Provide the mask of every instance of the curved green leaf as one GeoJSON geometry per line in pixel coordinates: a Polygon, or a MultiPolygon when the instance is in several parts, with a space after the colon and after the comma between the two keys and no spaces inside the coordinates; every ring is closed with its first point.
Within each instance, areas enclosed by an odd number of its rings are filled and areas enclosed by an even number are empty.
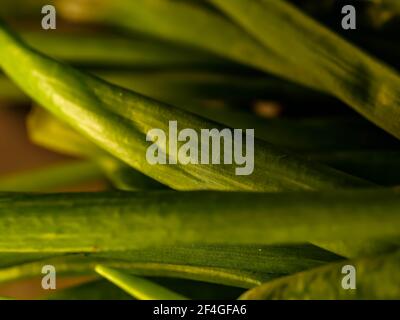
{"type": "Polygon", "coordinates": [[[400,76],[393,70],[369,56],[310,18],[284,0],[271,1],[267,0],[210,0],[247,30],[267,48],[271,49],[294,70],[291,73],[281,69],[280,75],[291,79],[297,82],[309,84],[337,97],[348,104],[367,118],[398,138],[400,138],[400,124],[398,120],[400,116],[400,76]],[[298,69],[303,71],[299,74],[295,74],[298,69]]]}
{"type": "Polygon", "coordinates": [[[60,9],[71,19],[106,22],[163,38],[168,40],[199,47],[243,63],[254,66],[293,81],[328,93],[344,101],[372,121],[399,138],[400,130],[398,123],[400,99],[398,89],[400,82],[399,75],[307,16],[290,4],[283,0],[273,1],[243,0],[237,1],[209,0],[229,15],[251,33],[250,35],[228,20],[213,11],[181,1],[145,0],[132,2],[128,0],[104,1],[96,1],[97,11],[90,10],[90,1],[80,1],[73,5],[68,1],[60,1],[60,9]],[[253,35],[263,46],[250,36],[253,35]],[[200,38],[198,34],[207,34],[200,38]]]}
{"type": "Polygon", "coordinates": [[[235,165],[199,165],[195,164],[153,165],[147,162],[145,155],[150,143],[146,141],[146,135],[149,130],[156,128],[169,132],[169,121],[177,121],[179,128],[191,128],[199,133],[201,129],[223,128],[217,124],[176,108],[160,103],[135,93],[121,89],[48,58],[32,50],[4,27],[0,27],[0,63],[6,73],[39,103],[104,149],[146,175],[174,189],[183,190],[197,190],[202,189],[268,191],[310,189],[335,189],[339,187],[362,186],[371,186],[367,182],[326,167],[318,165],[290,155],[257,138],[254,147],[254,156],[255,170],[251,176],[235,176],[235,165]]]}
{"type": "Polygon", "coordinates": [[[0,282],[8,282],[37,276],[41,274],[41,269],[45,264],[54,265],[59,275],[83,275],[92,274],[94,266],[98,264],[120,269],[132,274],[148,276],[159,276],[181,278],[240,287],[249,288],[271,279],[321,265],[342,258],[311,245],[287,246],[279,245],[275,246],[251,245],[244,245],[240,246],[228,245],[219,246],[213,245],[192,245],[190,246],[156,247],[140,250],[92,253],[83,255],[70,255],[54,257],[50,253],[48,258],[43,254],[37,255],[24,253],[16,254],[0,254],[0,261],[3,267],[0,271],[0,282]]]}
{"type": "Polygon", "coordinates": [[[134,297],[141,300],[187,300],[187,298],[161,286],[143,278],[136,277],[117,270],[100,265],[95,267],[95,271],[102,276],[122,289],[134,297]]]}
{"type": "Polygon", "coordinates": [[[391,255],[372,257],[332,264],[286,277],[281,278],[264,284],[248,291],[241,296],[241,299],[248,300],[281,299],[343,299],[347,300],[354,299],[400,299],[400,293],[400,255],[398,252],[391,255]],[[344,278],[350,271],[342,272],[344,266],[348,265],[355,267],[355,289],[344,289],[342,285],[343,278],[347,284],[348,281],[344,278]]]}

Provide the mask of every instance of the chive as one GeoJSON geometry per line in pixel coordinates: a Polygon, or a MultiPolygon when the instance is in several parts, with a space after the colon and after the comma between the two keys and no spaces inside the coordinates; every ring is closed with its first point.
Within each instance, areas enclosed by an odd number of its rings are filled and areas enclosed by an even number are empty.
{"type": "Polygon", "coordinates": [[[100,265],[95,267],[96,272],[128,293],[134,297],[141,300],[187,300],[187,298],[150,281],[143,278],[136,277],[117,270],[100,265]]]}
{"type": "Polygon", "coordinates": [[[7,263],[0,270],[0,283],[14,281],[37,276],[41,271],[43,264],[55,265],[58,275],[92,275],[94,266],[100,264],[123,270],[136,275],[181,278],[245,288],[251,288],[268,280],[321,265],[342,258],[311,245],[278,245],[274,246],[252,245],[235,246],[227,244],[222,246],[210,245],[199,245],[164,247],[153,247],[149,249],[125,251],[92,253],[83,255],[74,255],[58,256],[54,258],[54,254],[48,254],[48,258],[42,254],[36,257],[32,253],[29,261],[29,254],[13,253],[6,256],[3,252],[0,257],[2,262],[6,259],[7,263]]]}
{"type": "Polygon", "coordinates": [[[129,91],[111,85],[96,78],[48,58],[32,50],[4,27],[0,27],[0,59],[2,68],[14,81],[39,103],[111,154],[130,165],[137,170],[174,189],[185,190],[203,189],[268,191],[331,188],[357,186],[371,186],[368,182],[320,165],[308,162],[284,152],[261,140],[256,140],[254,148],[254,162],[256,166],[253,174],[249,176],[235,176],[235,165],[197,165],[193,164],[168,166],[149,164],[144,157],[147,148],[146,135],[149,129],[158,128],[168,132],[169,120],[177,121],[183,128],[192,128],[198,132],[205,128],[221,128],[220,125],[129,91]]]}
{"type": "Polygon", "coordinates": [[[400,139],[399,110],[399,93],[400,79],[397,73],[327,29],[285,1],[211,0],[208,0],[230,16],[252,35],[248,34],[231,22],[214,12],[189,3],[159,0],[149,0],[137,1],[118,0],[110,2],[100,0],[96,11],[86,7],[87,3],[81,2],[70,11],[69,1],[60,1],[60,7],[68,17],[89,21],[99,21],[113,24],[156,36],[170,41],[199,47],[228,58],[249,65],[332,95],[348,104],[367,118],[400,139]],[[251,35],[262,43],[263,47],[251,35]]]}
{"type": "MultiPolygon", "coordinates": [[[[137,298],[166,299],[192,297],[191,291],[218,288],[210,297],[237,297],[244,288],[252,288],[240,298],[397,299],[400,295],[398,286],[400,233],[399,190],[374,187],[374,182],[396,184],[396,156],[400,132],[398,106],[400,81],[397,73],[317,23],[286,1],[248,0],[185,0],[94,1],[76,1],[56,0],[57,12],[80,20],[112,25],[141,33],[132,36],[132,41],[122,36],[50,32],[48,37],[35,33],[25,33],[26,43],[0,22],[0,66],[22,91],[0,79],[0,100],[25,103],[30,96],[47,111],[35,108],[28,121],[30,136],[39,144],[86,159],[78,164],[7,178],[0,183],[6,190],[42,190],[87,177],[95,167],[99,176],[102,171],[117,189],[147,191],[66,194],[0,193],[0,282],[39,277],[44,264],[55,265],[58,276],[85,276],[95,280],[96,271],[137,298]],[[254,173],[249,176],[235,176],[236,165],[151,165],[145,160],[147,131],[156,127],[168,132],[169,121],[177,121],[179,129],[192,128],[198,133],[204,128],[256,128],[254,173]],[[324,107],[338,98],[391,134],[391,138],[370,126],[333,121],[293,120],[264,121],[254,116],[231,112],[243,100],[264,99],[295,100],[300,104],[324,107]],[[357,274],[357,290],[344,290],[341,284],[344,264],[355,265],[357,274]],[[110,69],[95,76],[68,66],[59,60],[79,66],[110,69]],[[224,108],[219,111],[200,109],[216,103],[224,108]],[[247,67],[252,67],[282,78],[267,77],[247,67]],[[157,280],[159,276],[174,278],[168,282],[157,280]],[[289,154],[294,150],[302,153],[299,157],[289,154]],[[155,190],[170,188],[186,192],[155,190]],[[233,62],[248,65],[242,68],[233,62]]],[[[43,0],[25,0],[25,6],[18,12],[21,0],[0,7],[0,14],[12,18],[40,16],[39,5],[43,0]]],[[[376,8],[369,23],[384,24],[400,13],[393,0],[372,0],[370,10],[376,8]]],[[[66,295],[93,295],[93,289],[107,290],[102,279],[92,286],[76,288],[66,295]]],[[[384,38],[396,42],[396,37],[386,32],[384,38]]],[[[395,20],[386,30],[396,30],[395,20]]],[[[314,9],[330,3],[321,1],[314,9]]],[[[99,24],[95,30],[107,30],[99,24]]]]}
{"type": "Polygon", "coordinates": [[[400,87],[400,77],[395,71],[369,56],[310,18],[284,0],[273,1],[235,0],[231,1],[217,0],[210,0],[247,30],[268,48],[273,48],[278,56],[293,68],[292,73],[282,69],[280,75],[300,83],[312,86],[339,98],[370,120],[398,138],[400,138],[400,129],[399,114],[400,97],[398,88],[400,87]],[[301,74],[293,71],[302,69],[301,74]]]}
{"type": "Polygon", "coordinates": [[[226,243],[245,244],[258,243],[262,244],[291,243],[364,240],[399,236],[400,217],[399,213],[400,198],[396,191],[382,189],[372,190],[339,192],[261,193],[189,192],[179,193],[166,191],[153,193],[149,192],[123,193],[33,195],[25,194],[2,194],[0,198],[0,231],[4,235],[0,240],[0,252],[89,252],[146,248],[164,245],[206,243],[222,244],[226,243]],[[250,202],[252,210],[247,210],[250,202]]]}
{"type": "Polygon", "coordinates": [[[360,299],[399,299],[400,295],[400,288],[398,284],[400,280],[400,254],[398,252],[393,254],[371,257],[331,264],[315,269],[307,271],[272,281],[250,290],[242,295],[240,299],[249,300],[292,299],[343,299],[347,300],[360,299]],[[345,290],[342,286],[343,278],[347,275],[342,273],[342,268],[346,265],[350,265],[354,267],[356,271],[356,288],[353,290],[345,290]]]}

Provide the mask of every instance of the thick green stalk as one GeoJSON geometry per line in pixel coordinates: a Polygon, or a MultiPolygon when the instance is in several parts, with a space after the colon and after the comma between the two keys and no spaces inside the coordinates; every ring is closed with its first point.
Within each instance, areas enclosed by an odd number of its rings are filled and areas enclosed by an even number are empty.
{"type": "MultiPolygon", "coordinates": [[[[177,121],[179,128],[191,128],[199,134],[201,129],[223,128],[222,126],[192,114],[109,84],[97,78],[81,72],[46,57],[29,48],[16,36],[4,27],[0,27],[0,63],[5,72],[27,93],[39,103],[104,149],[141,172],[166,185],[179,190],[196,190],[200,189],[268,191],[310,189],[335,189],[339,187],[360,186],[371,186],[367,182],[317,164],[311,163],[290,155],[261,140],[254,140],[254,171],[251,175],[243,176],[235,175],[236,166],[232,165],[193,164],[153,165],[146,160],[146,152],[151,143],[146,141],[146,135],[152,129],[156,128],[169,132],[169,121],[177,121]]],[[[172,153],[172,157],[177,157],[172,153]]]]}
{"type": "MultiPolygon", "coordinates": [[[[273,48],[276,54],[297,70],[302,69],[302,74],[289,74],[290,78],[300,83],[305,80],[314,86],[337,97],[352,107],[373,122],[398,138],[400,138],[400,77],[398,73],[366,54],[310,18],[284,0],[271,1],[267,0],[210,0],[247,30],[267,48],[273,48]]],[[[289,77],[285,72],[281,73],[282,77],[289,77]]]]}
{"type": "Polygon", "coordinates": [[[0,196],[0,233],[4,235],[0,239],[0,252],[92,252],[146,248],[159,246],[209,243],[208,244],[248,244],[299,243],[321,241],[351,241],[399,237],[400,215],[400,200],[399,193],[391,190],[379,189],[375,190],[336,192],[257,193],[213,192],[156,192],[34,195],[6,193],[0,196]]]}

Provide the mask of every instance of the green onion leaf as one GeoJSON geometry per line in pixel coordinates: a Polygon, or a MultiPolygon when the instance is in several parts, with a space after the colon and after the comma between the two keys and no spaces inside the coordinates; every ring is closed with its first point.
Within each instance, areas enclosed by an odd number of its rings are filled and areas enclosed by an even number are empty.
{"type": "Polygon", "coordinates": [[[133,276],[117,270],[100,265],[95,267],[96,272],[128,293],[134,297],[141,300],[187,300],[187,298],[180,295],[165,288],[146,279],[133,276]]]}

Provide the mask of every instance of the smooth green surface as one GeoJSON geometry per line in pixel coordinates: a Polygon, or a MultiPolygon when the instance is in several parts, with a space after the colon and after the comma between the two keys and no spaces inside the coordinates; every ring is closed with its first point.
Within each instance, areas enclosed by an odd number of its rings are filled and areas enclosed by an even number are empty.
{"type": "Polygon", "coordinates": [[[399,236],[400,217],[399,213],[400,199],[398,191],[374,189],[369,191],[325,192],[268,193],[178,192],[169,191],[151,192],[83,194],[60,194],[38,195],[3,193],[0,198],[0,232],[4,235],[0,240],[0,252],[92,252],[148,248],[158,246],[208,243],[221,244],[249,244],[300,243],[317,241],[362,240],[399,236]]]}

